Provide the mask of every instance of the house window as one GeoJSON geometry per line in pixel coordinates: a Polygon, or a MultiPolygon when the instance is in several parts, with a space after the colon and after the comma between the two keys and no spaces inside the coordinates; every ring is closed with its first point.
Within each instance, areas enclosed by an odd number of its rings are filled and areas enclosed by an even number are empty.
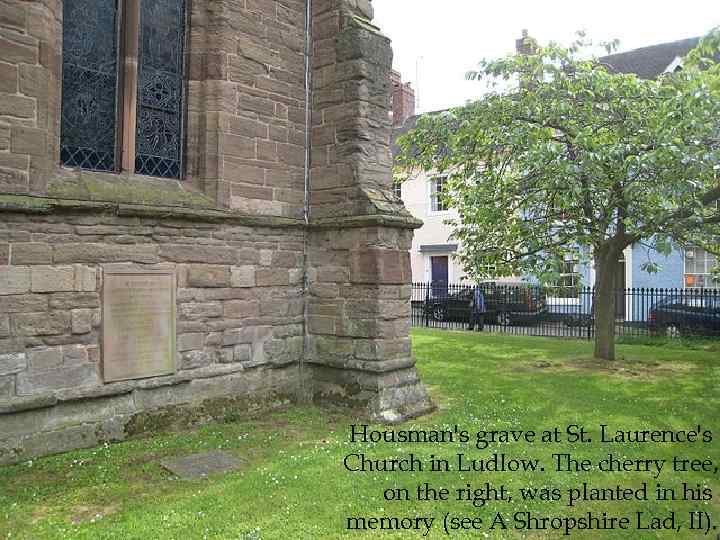
{"type": "Polygon", "coordinates": [[[560,270],[558,279],[548,285],[549,296],[554,298],[571,299],[576,299],[578,297],[582,282],[582,278],[579,269],[579,258],[577,253],[566,254],[560,266],[560,270]]]}
{"type": "Polygon", "coordinates": [[[402,183],[397,181],[394,181],[393,186],[393,192],[395,196],[399,199],[403,198],[402,197],[402,183]]]}
{"type": "Polygon", "coordinates": [[[720,288],[720,282],[711,276],[711,271],[717,263],[717,256],[699,248],[690,248],[685,251],[685,268],[684,279],[685,287],[694,289],[709,288],[720,288]]]}
{"type": "Polygon", "coordinates": [[[180,179],[182,168],[182,135],[184,107],[184,84],[185,0],[65,0],[63,10],[63,88],[61,134],[61,161],[63,165],[85,169],[114,172],[122,170],[139,174],[180,179]]]}
{"type": "Polygon", "coordinates": [[[430,185],[430,208],[432,212],[441,212],[446,210],[446,208],[443,199],[443,193],[444,185],[446,180],[445,177],[438,177],[431,180],[430,185]]]}

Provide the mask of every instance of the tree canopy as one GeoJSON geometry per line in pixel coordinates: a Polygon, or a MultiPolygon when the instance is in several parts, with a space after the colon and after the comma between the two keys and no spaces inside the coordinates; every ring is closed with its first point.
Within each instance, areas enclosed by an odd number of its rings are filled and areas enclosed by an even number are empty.
{"type": "MultiPolygon", "coordinates": [[[[720,31],[715,30],[686,58],[683,70],[650,80],[616,72],[589,53],[591,44],[581,40],[567,48],[554,44],[537,47],[533,53],[485,61],[468,77],[488,84],[489,92],[480,100],[440,113],[421,116],[415,129],[400,139],[401,152],[396,162],[403,175],[421,169],[449,175],[443,190],[446,205],[458,212],[453,235],[462,242],[460,260],[470,274],[482,278],[483,268],[494,267],[496,275],[531,274],[547,279],[558,273],[562,259],[582,245],[595,261],[597,294],[609,294],[614,285],[611,269],[626,247],[641,241],[654,253],[669,254],[673,244],[698,245],[717,253],[720,228],[720,67],[714,59],[720,47],[720,31]]],[[[648,271],[658,270],[657,261],[651,260],[645,265],[648,271]]],[[[601,357],[612,356],[612,351],[598,352],[601,357]]]]}

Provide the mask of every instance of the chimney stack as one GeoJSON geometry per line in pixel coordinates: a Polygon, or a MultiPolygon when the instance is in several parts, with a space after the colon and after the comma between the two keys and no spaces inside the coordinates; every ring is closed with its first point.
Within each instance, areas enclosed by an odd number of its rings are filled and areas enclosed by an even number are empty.
{"type": "Polygon", "coordinates": [[[403,83],[401,74],[393,69],[391,76],[393,98],[392,119],[393,127],[401,126],[409,118],[415,115],[415,94],[414,90],[409,83],[403,83]]]}
{"type": "Polygon", "coordinates": [[[537,43],[535,39],[529,36],[529,33],[527,29],[522,29],[522,37],[516,41],[516,50],[517,54],[522,55],[530,55],[535,53],[537,49],[537,43]]]}

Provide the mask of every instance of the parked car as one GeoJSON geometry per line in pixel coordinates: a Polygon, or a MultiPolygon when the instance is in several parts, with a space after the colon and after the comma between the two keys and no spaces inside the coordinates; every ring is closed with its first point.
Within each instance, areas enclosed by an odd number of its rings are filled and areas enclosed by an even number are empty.
{"type": "MultiPolygon", "coordinates": [[[[512,325],[533,324],[538,322],[546,315],[545,297],[539,287],[520,282],[515,283],[497,282],[484,282],[479,285],[485,298],[486,313],[485,322],[491,324],[512,325]]],[[[426,298],[424,308],[427,317],[437,321],[469,322],[472,308],[472,303],[475,287],[469,286],[449,294],[426,298]]]]}
{"type": "Polygon", "coordinates": [[[669,297],[659,301],[649,310],[648,326],[653,335],[665,335],[669,337],[677,337],[689,335],[706,336],[720,336],[720,296],[707,296],[685,295],[669,297]]]}

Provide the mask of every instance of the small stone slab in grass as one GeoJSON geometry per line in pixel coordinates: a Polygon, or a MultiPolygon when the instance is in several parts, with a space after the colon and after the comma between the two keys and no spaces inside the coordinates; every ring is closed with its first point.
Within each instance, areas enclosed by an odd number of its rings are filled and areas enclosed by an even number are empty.
{"type": "Polygon", "coordinates": [[[221,451],[213,451],[209,452],[163,460],[160,464],[161,466],[182,479],[193,480],[207,478],[210,474],[226,473],[237,469],[241,466],[241,461],[232,455],[221,451]]]}

